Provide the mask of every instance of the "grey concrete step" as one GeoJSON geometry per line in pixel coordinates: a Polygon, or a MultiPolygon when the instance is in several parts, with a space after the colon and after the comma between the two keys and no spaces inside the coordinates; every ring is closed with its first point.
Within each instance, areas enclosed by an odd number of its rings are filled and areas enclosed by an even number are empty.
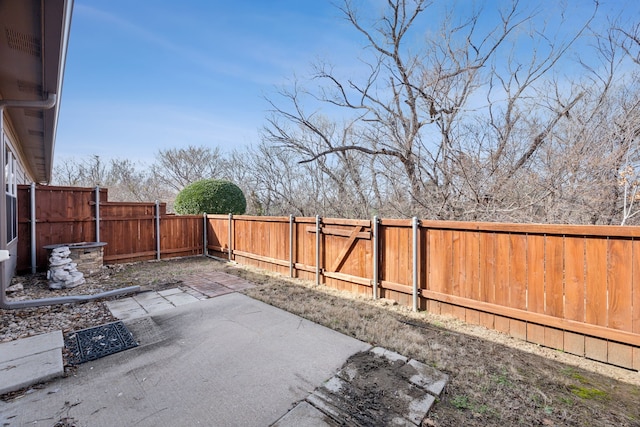
{"type": "Polygon", "coordinates": [[[64,371],[62,355],[62,349],[64,345],[63,336],[61,330],[0,344],[0,394],[18,390],[25,387],[57,377],[62,375],[64,371]]]}

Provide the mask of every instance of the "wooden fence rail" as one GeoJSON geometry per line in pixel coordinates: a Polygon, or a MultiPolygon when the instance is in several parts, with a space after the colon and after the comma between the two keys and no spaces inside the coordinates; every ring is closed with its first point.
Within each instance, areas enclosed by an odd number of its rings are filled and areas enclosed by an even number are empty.
{"type": "Polygon", "coordinates": [[[116,203],[107,201],[107,190],[69,187],[18,186],[18,272],[30,270],[32,231],[35,227],[36,266],[41,270],[47,267],[45,245],[96,241],[97,233],[105,243],[105,262],[116,263],[203,254],[207,254],[377,298],[389,298],[416,309],[457,317],[465,321],[501,331],[521,339],[623,367],[640,370],[640,227],[582,226],[446,222],[385,219],[362,220],[315,218],[233,216],[229,215],[179,216],[166,214],[165,205],[155,203],[116,203]],[[31,218],[32,191],[35,198],[35,219],[31,218]]]}

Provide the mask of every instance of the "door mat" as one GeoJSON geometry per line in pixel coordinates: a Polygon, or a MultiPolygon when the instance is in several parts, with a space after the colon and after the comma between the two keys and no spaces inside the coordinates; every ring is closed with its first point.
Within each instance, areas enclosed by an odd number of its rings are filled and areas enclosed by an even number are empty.
{"type": "Polygon", "coordinates": [[[65,336],[65,347],[67,351],[68,362],[73,365],[80,364],[138,346],[132,335],[121,320],[99,326],[72,332],[65,336]]]}

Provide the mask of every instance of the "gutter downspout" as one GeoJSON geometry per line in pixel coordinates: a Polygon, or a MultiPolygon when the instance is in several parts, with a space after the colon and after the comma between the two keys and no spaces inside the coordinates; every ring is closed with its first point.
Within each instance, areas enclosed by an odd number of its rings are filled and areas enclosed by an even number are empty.
{"type": "MultiPolygon", "coordinates": [[[[132,292],[139,292],[140,286],[134,286],[105,292],[92,295],[83,295],[60,297],[15,301],[8,301],[6,294],[5,267],[3,262],[9,259],[9,253],[7,249],[7,237],[6,226],[2,225],[0,228],[0,308],[5,309],[16,309],[79,302],[109,297],[132,292]]],[[[47,100],[0,100],[0,151],[3,163],[5,150],[4,137],[4,110],[7,108],[25,108],[46,110],[56,106],[57,98],[56,94],[49,93],[47,100]]],[[[0,198],[0,217],[4,217],[6,224],[6,198],[3,194],[0,198]]],[[[0,189],[4,189],[6,185],[4,173],[0,173],[0,189]]]]}
{"type": "Polygon", "coordinates": [[[36,232],[37,228],[36,227],[36,183],[32,181],[30,188],[30,228],[31,258],[31,274],[36,274],[37,267],[36,262],[36,247],[37,243],[36,232]]]}
{"type": "Polygon", "coordinates": [[[53,108],[56,104],[57,98],[56,94],[50,93],[52,94],[48,94],[48,98],[44,100],[0,100],[0,110],[4,110],[6,108],[27,108],[40,109],[45,110],[53,108]]]}

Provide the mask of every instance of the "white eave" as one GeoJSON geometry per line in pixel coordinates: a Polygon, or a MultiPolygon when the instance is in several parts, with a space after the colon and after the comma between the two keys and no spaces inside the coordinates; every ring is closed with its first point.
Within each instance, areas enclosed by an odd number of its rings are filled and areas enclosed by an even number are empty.
{"type": "Polygon", "coordinates": [[[27,172],[34,181],[44,183],[50,182],[56,133],[73,4],[73,0],[21,0],[17,1],[0,1],[0,100],[27,101],[46,100],[52,93],[57,95],[56,105],[50,109],[7,108],[5,114],[9,116],[17,138],[17,153],[24,163],[27,172]]]}

